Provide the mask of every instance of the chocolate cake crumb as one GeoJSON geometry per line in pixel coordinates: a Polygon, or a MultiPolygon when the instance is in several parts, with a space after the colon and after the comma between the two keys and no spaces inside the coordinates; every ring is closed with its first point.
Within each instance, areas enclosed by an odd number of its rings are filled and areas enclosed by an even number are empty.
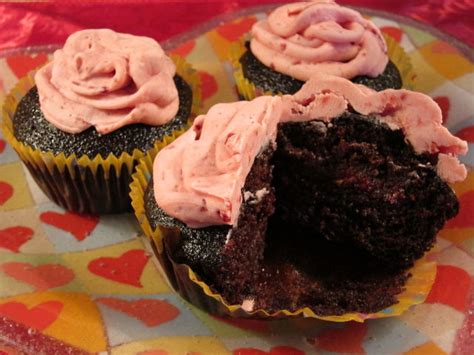
{"type": "Polygon", "coordinates": [[[348,312],[362,312],[367,313],[376,312],[396,303],[396,295],[402,292],[409,275],[406,270],[394,270],[386,265],[381,264],[365,252],[353,248],[349,245],[335,244],[298,226],[283,224],[275,214],[269,223],[270,229],[267,235],[267,244],[265,252],[265,261],[255,288],[255,309],[264,309],[272,312],[283,309],[296,310],[306,306],[310,308],[318,315],[338,315],[348,312]]]}
{"type": "Polygon", "coordinates": [[[278,148],[273,158],[276,166],[274,183],[278,203],[276,215],[289,223],[302,226],[329,240],[364,250],[392,267],[409,267],[428,250],[432,247],[437,233],[446,221],[457,214],[459,206],[454,192],[435,172],[436,158],[425,154],[416,154],[411,146],[405,142],[405,138],[401,130],[393,130],[375,119],[352,113],[347,113],[331,121],[332,125],[323,134],[310,123],[285,123],[280,126],[277,139],[278,148]],[[292,171],[291,176],[285,171],[292,171]]]}
{"type": "Polygon", "coordinates": [[[156,228],[156,223],[169,227],[178,227],[182,233],[174,254],[176,261],[187,264],[199,275],[210,281],[210,285],[219,289],[223,287],[227,290],[226,295],[234,294],[240,297],[250,292],[252,284],[256,282],[257,273],[262,260],[265,247],[264,243],[268,217],[273,213],[275,202],[273,189],[270,184],[272,167],[269,162],[274,149],[270,146],[257,156],[246,180],[243,193],[248,192],[255,194],[264,188],[269,192],[262,196],[258,202],[245,201],[236,227],[232,229],[230,226],[215,226],[197,229],[193,229],[186,226],[181,222],[167,215],[156,203],[151,182],[145,193],[145,209],[148,219],[152,224],[152,228],[156,228]]]}

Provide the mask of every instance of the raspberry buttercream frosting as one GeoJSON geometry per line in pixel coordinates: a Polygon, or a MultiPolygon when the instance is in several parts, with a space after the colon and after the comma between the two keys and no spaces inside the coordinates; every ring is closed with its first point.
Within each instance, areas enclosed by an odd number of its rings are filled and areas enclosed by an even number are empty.
{"type": "Polygon", "coordinates": [[[268,67],[302,81],[307,81],[314,74],[321,73],[334,75],[350,79],[362,75],[376,77],[383,72],[388,62],[387,47],[379,29],[370,21],[366,19],[357,11],[341,6],[330,0],[315,0],[317,1],[299,2],[285,5],[277,8],[267,18],[256,23],[252,29],[250,47],[253,54],[264,64],[268,67]]]}
{"type": "Polygon", "coordinates": [[[106,29],[85,30],[74,33],[67,40],[63,48],[55,51],[52,61],[38,71],[35,78],[40,100],[41,109],[46,119],[57,128],[69,133],[79,133],[93,126],[100,134],[106,134],[129,124],[142,123],[149,125],[162,125],[173,119],[178,111],[179,103],[178,93],[173,80],[175,73],[175,65],[156,41],[150,38],[119,33],[106,29]]]}

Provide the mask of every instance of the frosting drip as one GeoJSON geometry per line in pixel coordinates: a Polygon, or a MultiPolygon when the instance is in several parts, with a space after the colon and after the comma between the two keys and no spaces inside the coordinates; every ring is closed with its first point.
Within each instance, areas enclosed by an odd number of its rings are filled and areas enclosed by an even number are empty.
{"type": "Polygon", "coordinates": [[[99,30],[84,30],[75,33],[68,38],[63,48],[56,51],[52,61],[37,72],[35,79],[39,94],[41,109],[46,119],[56,127],[68,133],[80,133],[93,125],[100,134],[106,134],[128,124],[141,123],[152,125],[162,125],[173,119],[178,111],[179,103],[178,93],[173,80],[175,73],[175,66],[171,59],[167,57],[158,43],[150,38],[118,33],[105,29],[99,30]]]}
{"type": "Polygon", "coordinates": [[[446,181],[453,182],[464,180],[467,174],[465,166],[460,163],[456,155],[467,153],[467,143],[451,134],[442,124],[441,110],[433,100],[424,94],[405,90],[388,90],[377,92],[339,77],[319,75],[307,82],[299,92],[293,95],[271,97],[267,96],[260,97],[250,102],[240,102],[216,105],[206,114],[198,117],[190,130],[159,152],[154,162],[153,176],[155,197],[158,204],[166,213],[182,221],[192,228],[226,224],[233,225],[237,222],[242,200],[242,188],[256,156],[265,146],[275,141],[277,126],[279,122],[320,120],[328,121],[340,115],[349,108],[363,115],[370,115],[387,124],[393,129],[401,129],[417,153],[427,152],[438,155],[437,174],[446,181]]]}
{"type": "Polygon", "coordinates": [[[350,79],[360,75],[375,77],[382,73],[388,62],[387,50],[385,42],[378,28],[371,22],[363,18],[357,11],[341,6],[330,0],[317,0],[309,2],[300,2],[282,6],[273,11],[266,20],[259,21],[252,27],[251,51],[258,59],[268,67],[303,81],[307,81],[313,74],[322,73],[339,76],[350,79]]]}

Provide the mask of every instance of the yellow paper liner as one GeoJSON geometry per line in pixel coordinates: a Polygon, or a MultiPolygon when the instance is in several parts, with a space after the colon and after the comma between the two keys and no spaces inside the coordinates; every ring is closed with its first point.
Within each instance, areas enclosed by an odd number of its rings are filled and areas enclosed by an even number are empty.
{"type": "MultiPolygon", "coordinates": [[[[49,198],[64,208],[78,212],[95,213],[123,212],[130,208],[129,204],[128,187],[133,170],[139,159],[147,153],[135,148],[131,154],[125,152],[118,156],[110,154],[105,159],[99,154],[92,159],[86,155],[78,156],[74,154],[67,156],[63,153],[56,155],[51,152],[45,152],[26,145],[14,138],[12,120],[20,100],[35,84],[34,71],[19,81],[6,97],[2,109],[2,123],[4,136],[30,171],[34,179],[49,198]],[[97,190],[104,193],[100,198],[108,201],[97,201],[97,190]]],[[[175,55],[170,55],[176,66],[176,71],[190,86],[193,94],[191,112],[187,126],[189,126],[191,119],[199,113],[201,101],[200,79],[197,74],[183,58],[175,55]]],[[[180,135],[187,127],[172,131],[171,136],[165,136],[161,142],[155,142],[155,148],[159,147],[180,135]]]]}
{"type": "Polygon", "coordinates": [[[389,35],[383,33],[384,38],[386,42],[387,48],[387,52],[390,60],[392,61],[399,71],[403,82],[402,88],[410,90],[413,90],[416,77],[411,61],[409,57],[405,51],[395,39],[389,35]]]}
{"type": "Polygon", "coordinates": [[[233,75],[235,82],[238,94],[241,98],[247,100],[251,100],[257,97],[262,96],[271,96],[275,94],[271,91],[266,91],[260,88],[258,88],[244,76],[243,69],[240,60],[242,56],[247,50],[245,44],[249,39],[248,35],[245,35],[237,41],[231,44],[229,51],[229,59],[232,65],[233,69],[233,75]]]}
{"type": "Polygon", "coordinates": [[[224,316],[259,319],[275,319],[291,317],[306,317],[335,322],[342,322],[353,321],[362,322],[368,319],[391,317],[400,315],[412,306],[424,302],[433,284],[436,274],[436,263],[428,260],[428,256],[418,260],[409,272],[412,276],[408,280],[402,293],[397,296],[397,303],[381,311],[374,313],[347,313],[342,315],[320,316],[308,307],[294,311],[282,310],[273,313],[269,313],[262,309],[248,312],[243,309],[241,305],[228,305],[221,295],[215,292],[193,272],[188,265],[175,263],[172,259],[168,240],[179,238],[179,230],[175,228],[166,228],[159,226],[153,229],[145,213],[144,194],[152,175],[153,160],[158,150],[151,150],[139,163],[132,177],[131,190],[130,194],[134,211],[141,228],[151,245],[161,266],[161,271],[175,290],[193,304],[211,313],[224,316]]]}
{"type": "MultiPolygon", "coordinates": [[[[247,50],[244,43],[250,39],[247,34],[237,41],[231,44],[229,54],[229,59],[233,68],[233,75],[238,93],[241,98],[247,100],[251,100],[258,96],[280,94],[283,94],[278,92],[266,91],[258,87],[244,76],[243,69],[240,60],[241,57],[247,50]]],[[[387,45],[387,53],[390,59],[395,65],[399,71],[402,78],[403,85],[402,88],[412,90],[414,87],[414,82],[416,77],[410,59],[404,50],[394,38],[384,33],[383,35],[387,45]]]]}

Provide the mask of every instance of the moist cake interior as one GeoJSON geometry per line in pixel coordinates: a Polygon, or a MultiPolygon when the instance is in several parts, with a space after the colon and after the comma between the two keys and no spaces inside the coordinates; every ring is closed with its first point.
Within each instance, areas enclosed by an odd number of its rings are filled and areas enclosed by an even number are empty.
{"type": "Polygon", "coordinates": [[[348,112],[328,123],[320,121],[285,123],[279,125],[276,144],[265,147],[256,158],[243,189],[243,201],[237,226],[221,226],[193,229],[166,215],[156,204],[151,183],[145,194],[146,213],[154,228],[158,224],[177,227],[182,231],[179,241],[168,248],[176,262],[187,264],[211,287],[232,304],[251,303],[254,309],[264,309],[271,312],[283,309],[293,310],[308,306],[320,315],[341,314],[347,312],[376,312],[395,303],[409,275],[407,269],[433,245],[436,234],[446,220],[457,214],[458,202],[451,188],[439,178],[435,170],[436,156],[417,155],[406,141],[400,130],[393,130],[372,118],[348,112]]]}

